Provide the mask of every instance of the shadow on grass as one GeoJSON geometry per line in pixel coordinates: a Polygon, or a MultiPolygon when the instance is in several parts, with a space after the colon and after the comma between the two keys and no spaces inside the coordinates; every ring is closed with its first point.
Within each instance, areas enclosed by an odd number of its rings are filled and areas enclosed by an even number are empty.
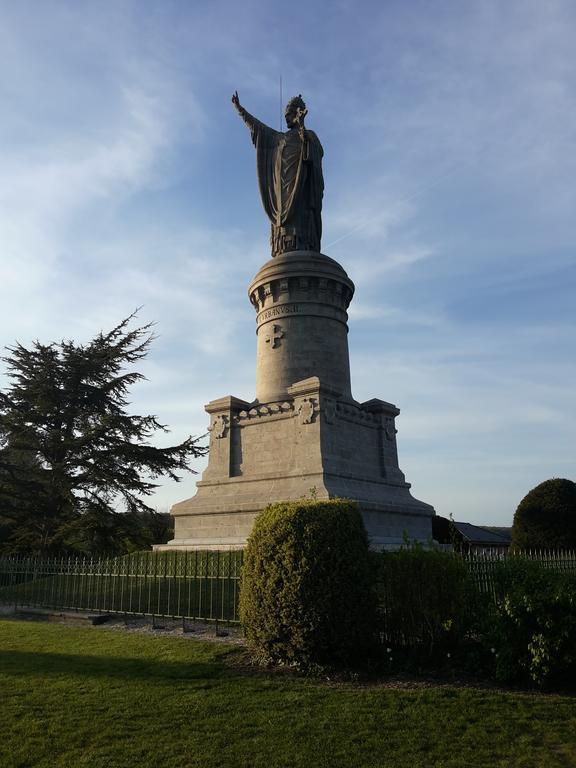
{"type": "Polygon", "coordinates": [[[102,678],[109,677],[126,679],[169,680],[220,679],[226,675],[226,671],[221,662],[179,662],[140,660],[136,658],[116,657],[106,657],[11,650],[0,652],[0,669],[4,675],[22,676],[55,675],[102,678]]]}

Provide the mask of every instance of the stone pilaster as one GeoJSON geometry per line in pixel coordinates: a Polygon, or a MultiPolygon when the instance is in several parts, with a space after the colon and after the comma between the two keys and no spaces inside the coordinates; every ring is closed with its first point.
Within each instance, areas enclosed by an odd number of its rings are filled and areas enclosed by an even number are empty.
{"type": "Polygon", "coordinates": [[[231,477],[232,472],[233,457],[232,444],[232,424],[234,419],[240,411],[250,407],[249,403],[233,396],[229,396],[212,401],[205,406],[205,410],[211,417],[208,429],[210,437],[209,448],[209,464],[203,475],[203,479],[231,477]]]}

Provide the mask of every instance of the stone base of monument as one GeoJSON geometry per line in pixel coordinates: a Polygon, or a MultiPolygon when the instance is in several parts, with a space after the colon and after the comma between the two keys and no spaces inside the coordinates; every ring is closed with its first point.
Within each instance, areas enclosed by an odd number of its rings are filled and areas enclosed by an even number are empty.
{"type": "Polygon", "coordinates": [[[279,500],[345,498],[358,501],[373,548],[396,548],[407,539],[426,542],[431,539],[432,507],[413,498],[398,464],[395,421],[399,411],[394,405],[375,399],[361,404],[341,398],[341,394],[322,385],[316,376],[290,386],[286,401],[251,405],[232,396],[214,401],[205,406],[212,419],[208,466],[193,498],[176,504],[171,510],[175,524],[175,538],[167,544],[155,546],[155,550],[239,548],[244,547],[257,513],[271,503],[279,500]]]}
{"type": "Polygon", "coordinates": [[[194,497],[174,505],[175,539],[155,549],[203,549],[244,546],[257,513],[273,502],[306,498],[348,498],[359,503],[373,548],[397,547],[407,539],[428,543],[432,536],[431,524],[434,508],[413,498],[398,464],[395,421],[399,411],[394,405],[377,399],[358,404],[351,393],[348,345],[347,310],[354,293],[354,285],[338,262],[315,251],[294,251],[276,256],[263,265],[249,287],[249,298],[256,311],[257,337],[256,399],[251,403],[230,396],[211,402],[205,407],[210,417],[209,463],[194,497]]]}

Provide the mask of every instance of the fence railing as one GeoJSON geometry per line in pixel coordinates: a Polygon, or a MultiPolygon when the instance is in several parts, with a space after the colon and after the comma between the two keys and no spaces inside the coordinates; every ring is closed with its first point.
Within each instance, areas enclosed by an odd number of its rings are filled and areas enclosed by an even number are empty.
{"type": "Polygon", "coordinates": [[[471,637],[492,622],[509,590],[524,590],[526,594],[542,583],[525,564],[527,560],[538,565],[538,569],[576,576],[576,551],[519,551],[485,550],[462,553],[415,550],[394,554],[385,553],[375,561],[377,568],[376,592],[381,642],[391,646],[408,647],[432,647],[450,637],[450,632],[468,631],[471,637]]]}
{"type": "Polygon", "coordinates": [[[67,610],[199,619],[229,624],[238,622],[238,600],[240,573],[243,559],[243,551],[229,551],[167,552],[145,552],[110,558],[69,557],[43,558],[18,556],[0,557],[0,604],[22,607],[34,607],[67,610]]]}
{"type": "Polygon", "coordinates": [[[516,550],[488,549],[470,552],[455,556],[461,556],[466,564],[474,582],[481,592],[495,596],[495,576],[496,570],[501,563],[515,559],[528,560],[539,564],[546,568],[557,572],[568,573],[576,573],[576,550],[516,550]]]}
{"type": "MultiPolygon", "coordinates": [[[[238,604],[243,551],[239,550],[189,552],[145,552],[110,558],[71,557],[49,558],[18,556],[0,556],[0,604],[23,608],[32,607],[62,610],[98,612],[206,620],[228,624],[239,623],[238,604]]],[[[495,595],[495,575],[498,564],[511,558],[529,559],[555,571],[576,573],[576,551],[522,552],[484,550],[454,556],[463,557],[479,591],[495,595]]]]}

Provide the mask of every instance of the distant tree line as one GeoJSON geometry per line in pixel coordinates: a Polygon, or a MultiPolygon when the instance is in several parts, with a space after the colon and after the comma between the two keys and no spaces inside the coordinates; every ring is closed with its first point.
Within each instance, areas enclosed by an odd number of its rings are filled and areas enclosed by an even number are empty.
{"type": "Polygon", "coordinates": [[[131,329],[132,314],[107,333],[100,333],[84,346],[70,341],[45,344],[35,341],[29,348],[16,343],[4,358],[10,385],[0,393],[0,551],[43,555],[69,553],[120,553],[147,548],[152,544],[165,541],[170,534],[170,517],[146,504],[162,475],[178,482],[180,471],[191,471],[188,461],[207,452],[192,436],[177,445],[160,449],[149,441],[156,432],[169,430],[154,417],[128,414],[130,387],[145,377],[130,367],[145,357],[154,338],[150,324],[131,329]]]}

